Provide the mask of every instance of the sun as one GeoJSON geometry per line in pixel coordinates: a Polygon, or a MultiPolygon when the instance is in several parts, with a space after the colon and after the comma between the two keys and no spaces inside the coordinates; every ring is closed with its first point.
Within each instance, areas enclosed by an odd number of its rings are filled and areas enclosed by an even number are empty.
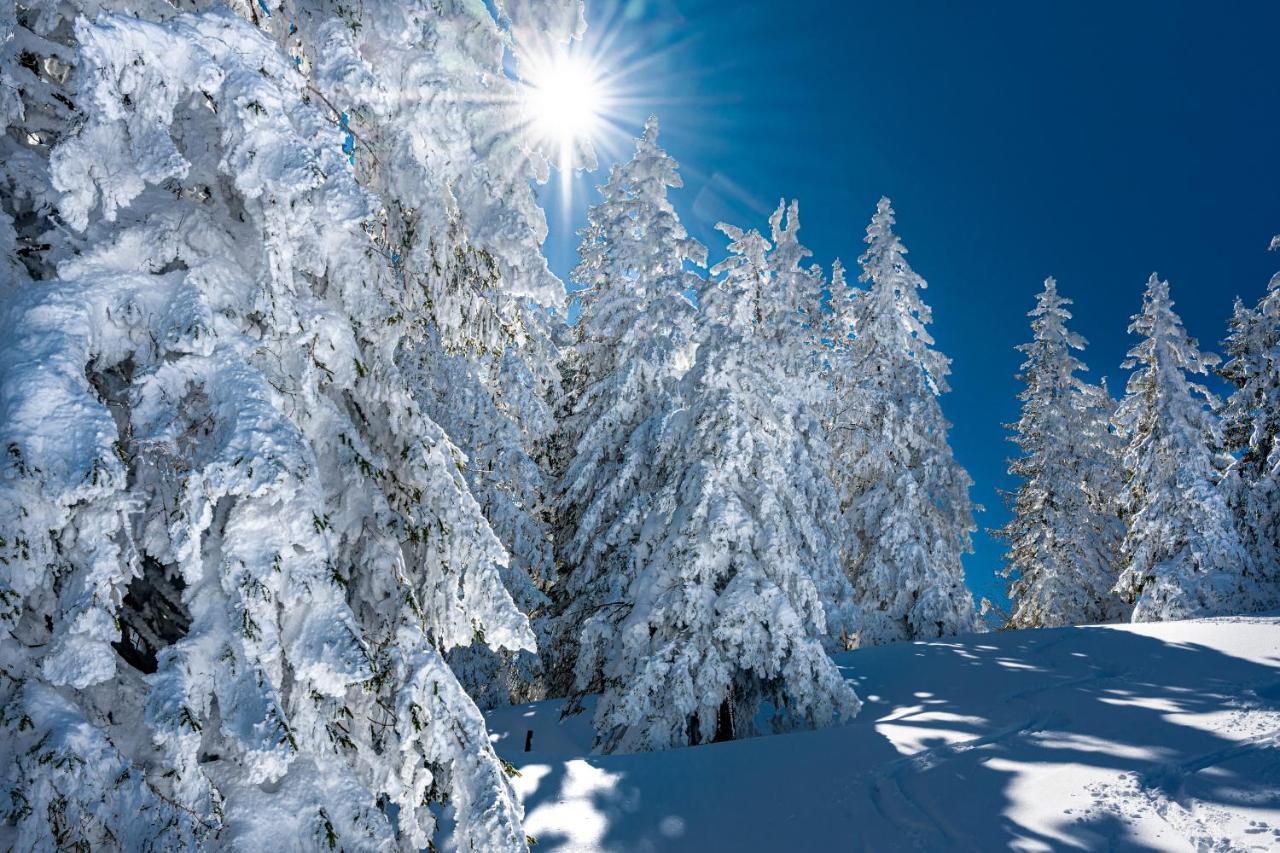
{"type": "Polygon", "coordinates": [[[600,129],[605,105],[605,94],[599,75],[589,62],[574,54],[561,53],[534,64],[526,76],[523,97],[527,118],[537,136],[547,142],[556,144],[563,152],[583,143],[590,145],[600,129]]]}

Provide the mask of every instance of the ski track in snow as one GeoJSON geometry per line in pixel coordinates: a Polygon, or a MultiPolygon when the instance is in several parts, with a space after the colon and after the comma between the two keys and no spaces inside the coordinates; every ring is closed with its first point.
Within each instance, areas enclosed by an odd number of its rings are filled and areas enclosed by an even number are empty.
{"type": "Polygon", "coordinates": [[[910,836],[918,848],[941,842],[952,850],[966,846],[963,838],[954,831],[945,818],[927,800],[909,793],[904,789],[903,780],[906,775],[932,769],[942,762],[976,749],[1000,742],[1028,731],[1038,730],[1044,723],[1037,721],[1027,721],[986,735],[950,745],[933,748],[900,759],[871,774],[870,797],[878,812],[905,834],[910,836]]]}
{"type": "Polygon", "coordinates": [[[1005,632],[935,642],[886,646],[837,656],[837,662],[867,703],[858,719],[846,726],[659,753],[591,756],[589,712],[560,722],[558,700],[494,711],[489,720],[498,750],[525,773],[515,782],[540,850],[1026,850],[1095,849],[1217,851],[1280,850],[1280,617],[1252,617],[1148,625],[1005,632]],[[535,731],[533,753],[521,751],[528,729],[535,731]]]}

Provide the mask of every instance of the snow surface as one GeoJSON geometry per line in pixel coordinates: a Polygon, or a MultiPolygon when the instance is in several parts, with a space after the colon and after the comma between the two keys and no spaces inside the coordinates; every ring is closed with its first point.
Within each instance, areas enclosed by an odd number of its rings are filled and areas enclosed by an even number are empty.
{"type": "Polygon", "coordinates": [[[591,756],[590,710],[559,722],[560,700],[499,709],[487,717],[498,753],[521,770],[514,786],[526,809],[526,831],[538,841],[538,850],[991,850],[1104,849],[1235,850],[1280,849],[1280,615],[1134,625],[1013,631],[941,641],[896,644],[840,654],[835,659],[865,702],[854,722],[834,728],[653,753],[591,756]],[[532,752],[524,753],[526,731],[533,730],[532,752]]]}

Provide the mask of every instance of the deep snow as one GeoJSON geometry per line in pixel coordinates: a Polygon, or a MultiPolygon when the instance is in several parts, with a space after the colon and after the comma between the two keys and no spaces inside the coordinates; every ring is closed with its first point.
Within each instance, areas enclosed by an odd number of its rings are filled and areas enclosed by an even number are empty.
{"type": "Polygon", "coordinates": [[[708,851],[1095,849],[1221,850],[1280,848],[1280,617],[1268,616],[1135,625],[1004,632],[944,641],[899,644],[841,654],[836,660],[865,702],[861,715],[848,726],[648,754],[591,756],[589,712],[559,722],[559,700],[501,709],[487,717],[499,753],[522,771],[514,781],[538,850],[685,850],[708,851]],[[532,752],[522,751],[531,728],[532,752]]]}

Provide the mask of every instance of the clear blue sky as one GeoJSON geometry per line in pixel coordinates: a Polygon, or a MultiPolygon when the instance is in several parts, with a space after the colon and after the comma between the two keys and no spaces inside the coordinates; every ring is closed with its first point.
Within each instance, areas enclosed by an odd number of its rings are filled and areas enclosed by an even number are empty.
{"type": "MultiPolygon", "coordinates": [[[[703,0],[587,0],[590,45],[610,41],[602,57],[626,97],[615,118],[622,131],[636,136],[647,113],[660,116],[663,145],[680,161],[687,186],[672,198],[687,227],[719,258],[725,250],[716,220],[761,227],[780,196],[799,198],[803,239],[825,267],[837,256],[852,264],[878,196],[891,196],[912,264],[928,281],[938,346],[953,359],[953,391],[943,397],[956,455],[975,479],[973,499],[986,506],[966,569],[976,595],[1002,596],[1001,544],[985,533],[1008,518],[997,489],[1011,487],[1004,465],[1013,448],[1002,425],[1017,418],[1016,345],[1028,337],[1026,316],[1045,275],[1057,276],[1061,291],[1075,300],[1076,328],[1091,341],[1084,360],[1119,393],[1126,375],[1119,365],[1133,341],[1125,330],[1152,270],[1169,279],[1178,309],[1202,347],[1218,351],[1234,295],[1256,301],[1280,260],[1265,249],[1280,226],[1280,5],[1273,3],[1203,4],[1168,2],[1082,3],[750,2],[716,3],[703,0]]],[[[554,270],[566,280],[585,211],[612,160],[629,153],[630,142],[615,138],[602,147],[599,171],[570,178],[572,202],[566,205],[560,177],[542,190],[552,230],[546,249],[554,270]]]]}

